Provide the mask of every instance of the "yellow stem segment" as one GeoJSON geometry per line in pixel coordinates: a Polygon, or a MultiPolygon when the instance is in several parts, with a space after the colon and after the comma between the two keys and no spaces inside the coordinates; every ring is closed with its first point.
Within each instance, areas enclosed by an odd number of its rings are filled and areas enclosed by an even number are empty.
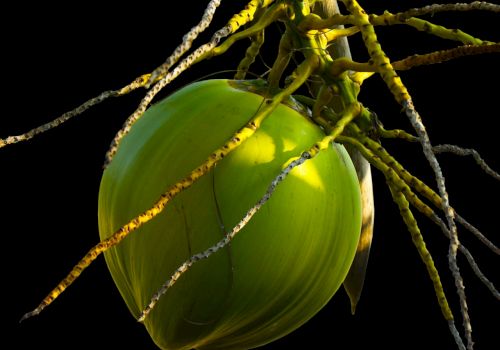
{"type": "Polygon", "coordinates": [[[349,12],[351,12],[355,19],[356,25],[360,28],[363,40],[367,48],[368,52],[374,63],[377,66],[382,78],[397,101],[398,103],[403,104],[404,101],[411,100],[409,93],[394,69],[389,59],[384,52],[379,43],[373,26],[370,22],[370,18],[363,8],[359,4],[356,0],[342,0],[349,12]]]}
{"type": "Polygon", "coordinates": [[[235,74],[234,79],[239,80],[245,79],[245,77],[250,67],[254,62],[264,42],[265,35],[265,31],[262,30],[250,38],[252,41],[250,45],[247,49],[244,57],[239,64],[237,68],[237,73],[235,74]]]}
{"type": "Polygon", "coordinates": [[[398,206],[402,217],[411,235],[414,244],[420,256],[426,267],[433,284],[443,315],[447,321],[453,320],[453,315],[447,301],[438,272],[435,266],[431,255],[427,248],[424,240],[417,223],[409,206],[409,202],[400,190],[396,186],[394,183],[389,182],[388,184],[394,201],[398,206]]]}

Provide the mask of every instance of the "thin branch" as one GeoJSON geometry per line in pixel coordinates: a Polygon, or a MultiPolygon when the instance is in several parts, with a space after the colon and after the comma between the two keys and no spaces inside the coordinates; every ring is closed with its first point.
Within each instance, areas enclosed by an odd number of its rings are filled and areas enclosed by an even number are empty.
{"type": "Polygon", "coordinates": [[[435,154],[442,153],[452,153],[456,155],[463,156],[467,156],[471,155],[484,172],[492,177],[496,180],[500,181],[500,174],[487,165],[487,164],[477,151],[473,149],[463,148],[455,145],[447,144],[438,145],[433,147],[432,149],[435,154]]]}
{"type": "Polygon", "coordinates": [[[10,136],[4,139],[0,139],[0,148],[23,141],[27,141],[40,134],[59,126],[72,118],[81,114],[90,108],[112,97],[117,97],[125,95],[141,87],[145,86],[149,78],[149,73],[136,78],[133,82],[118,90],[108,90],[95,97],[90,99],[74,109],[63,114],[59,117],[49,122],[20,135],[10,136]]]}
{"type": "Polygon", "coordinates": [[[475,227],[458,214],[456,212],[456,218],[459,223],[466,229],[470,232],[474,234],[477,238],[493,252],[498,255],[500,255],[500,248],[498,247],[494,244],[487,238],[475,227]]]}
{"type": "Polygon", "coordinates": [[[245,79],[245,77],[250,67],[255,61],[256,57],[260,54],[260,49],[264,43],[265,36],[265,32],[266,31],[262,30],[250,38],[251,39],[251,43],[247,49],[244,58],[240,62],[237,68],[237,71],[234,77],[235,80],[241,80],[245,79]]]}
{"type": "Polygon", "coordinates": [[[498,5],[491,3],[479,1],[475,1],[471,3],[440,4],[433,4],[429,5],[419,8],[414,8],[404,12],[396,14],[399,20],[403,21],[411,17],[421,16],[428,14],[434,14],[439,12],[450,11],[464,11],[481,10],[493,12],[500,12],[500,5],[498,5]]]}
{"type": "Polygon", "coordinates": [[[425,54],[416,54],[401,60],[393,62],[393,67],[397,70],[401,71],[404,70],[408,70],[414,67],[425,65],[435,64],[444,62],[461,57],[473,55],[483,54],[496,52],[500,52],[500,43],[493,43],[495,44],[481,45],[465,45],[450,49],[437,51],[425,54]]]}
{"type": "Polygon", "coordinates": [[[419,31],[434,35],[441,38],[460,42],[465,45],[475,45],[490,44],[490,42],[479,39],[458,29],[450,29],[440,25],[435,24],[429,21],[414,17],[412,17],[402,20],[401,21],[396,13],[396,15],[387,11],[380,15],[370,15],[370,20],[371,24],[376,26],[401,25],[407,25],[412,27],[419,31]]]}
{"type": "Polygon", "coordinates": [[[387,130],[382,127],[378,127],[376,131],[377,135],[383,138],[395,138],[404,140],[410,142],[418,142],[418,138],[402,129],[393,129],[387,130]]]}
{"type": "MultiPolygon", "coordinates": [[[[468,262],[472,269],[475,274],[480,280],[490,291],[494,297],[498,300],[500,300],[500,292],[496,288],[492,282],[483,274],[469,250],[462,244],[459,247],[459,251],[464,254],[468,262]]],[[[440,227],[444,235],[448,238],[450,238],[450,233],[446,225],[440,217],[433,213],[429,218],[440,227]]]]}
{"type": "Polygon", "coordinates": [[[450,206],[449,199],[445,184],[445,180],[440,166],[433,151],[430,140],[420,116],[413,106],[412,100],[408,97],[402,104],[406,114],[410,121],[418,136],[423,149],[424,154],[430,165],[435,175],[440,196],[442,200],[442,207],[446,217],[450,233],[450,237],[449,252],[448,256],[450,269],[454,278],[460,301],[461,310],[465,332],[467,340],[467,346],[468,350],[472,350],[473,346],[472,335],[472,329],[469,316],[464,284],[456,259],[458,248],[460,244],[458,237],[456,225],[454,219],[454,212],[450,206]]]}
{"type": "MultiPolygon", "coordinates": [[[[392,62],[392,65],[395,70],[400,71],[408,70],[418,66],[436,64],[467,56],[483,54],[489,53],[500,52],[500,43],[492,43],[494,44],[470,45],[465,45],[450,49],[437,51],[425,54],[417,54],[410,56],[398,61],[392,62]]],[[[367,74],[364,79],[372,75],[367,73],[381,72],[381,68],[374,65],[373,59],[367,62],[356,62],[350,59],[344,58],[340,58],[333,61],[330,69],[330,73],[335,76],[339,75],[346,71],[350,71],[367,74]]],[[[355,79],[359,81],[361,79],[355,79]]]]}
{"type": "Polygon", "coordinates": [[[205,10],[201,20],[196,26],[192,27],[190,31],[183,36],[182,42],[167,59],[164,63],[153,71],[147,85],[148,88],[153,83],[159,79],[157,78],[163,77],[166,73],[191,47],[193,42],[210,24],[217,8],[220,4],[222,0],[211,0],[205,10]]]}
{"type": "Polygon", "coordinates": [[[495,298],[500,301],[500,293],[496,288],[492,282],[485,276],[479,268],[472,255],[463,245],[460,245],[459,250],[464,254],[468,261],[475,274],[480,280],[490,291],[495,298]]]}

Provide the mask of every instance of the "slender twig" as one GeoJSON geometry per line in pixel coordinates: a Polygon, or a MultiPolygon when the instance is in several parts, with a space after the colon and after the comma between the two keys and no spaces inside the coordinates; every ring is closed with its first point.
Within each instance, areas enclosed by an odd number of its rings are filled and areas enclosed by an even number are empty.
{"type": "MultiPolygon", "coordinates": [[[[483,274],[469,250],[462,244],[459,247],[459,251],[465,256],[468,262],[475,274],[480,280],[490,291],[494,297],[498,300],[500,300],[500,292],[496,288],[492,282],[483,274]]],[[[450,238],[450,233],[446,225],[442,219],[437,215],[433,213],[429,218],[440,227],[444,235],[448,238],[450,238]]],[[[458,220],[458,214],[457,216],[457,222],[458,220]]]]}
{"type": "Polygon", "coordinates": [[[371,24],[376,26],[397,25],[405,25],[410,26],[418,30],[447,40],[458,41],[465,45],[476,45],[487,44],[490,42],[484,41],[458,29],[451,29],[431,22],[420,18],[412,17],[402,20],[400,20],[397,14],[393,14],[387,11],[380,15],[370,15],[370,20],[371,24]]]}
{"type": "Polygon", "coordinates": [[[148,88],[153,83],[165,75],[168,70],[191,48],[193,42],[211,23],[217,8],[220,4],[222,0],[211,0],[205,10],[201,20],[196,26],[192,27],[190,31],[183,36],[182,42],[167,59],[164,63],[153,71],[147,85],[148,88]]]}
{"type": "Polygon", "coordinates": [[[500,248],[498,247],[487,238],[475,227],[458,214],[456,212],[456,218],[459,223],[466,229],[470,232],[474,234],[477,238],[493,252],[498,255],[500,255],[500,248]]]}
{"type": "Polygon", "coordinates": [[[251,42],[249,46],[246,51],[245,56],[240,62],[237,68],[237,71],[234,77],[235,80],[241,80],[245,79],[247,73],[250,67],[255,61],[256,57],[260,54],[260,49],[264,42],[265,35],[265,31],[263,30],[250,38],[251,42]]]}
{"type": "Polygon", "coordinates": [[[418,142],[418,138],[402,129],[395,129],[387,130],[382,127],[378,127],[376,133],[377,131],[377,135],[383,138],[396,138],[404,140],[410,142],[418,142]]]}
{"type": "Polygon", "coordinates": [[[69,120],[81,114],[90,108],[112,97],[116,97],[125,95],[145,85],[149,79],[149,73],[136,78],[133,82],[118,90],[111,90],[103,92],[99,95],[90,99],[74,109],[63,114],[59,117],[49,122],[20,135],[10,136],[4,139],[0,139],[0,148],[12,144],[29,140],[38,135],[59,126],[69,120]]]}
{"type": "Polygon", "coordinates": [[[408,70],[414,67],[425,65],[435,64],[444,62],[461,57],[473,55],[483,54],[496,52],[500,52],[500,43],[494,43],[496,44],[480,45],[465,45],[450,49],[437,51],[425,54],[419,54],[413,55],[401,60],[393,62],[394,69],[401,71],[404,70],[408,70]]]}
{"type": "Polygon", "coordinates": [[[402,104],[406,114],[409,119],[419,138],[424,154],[430,165],[434,173],[436,180],[439,194],[442,200],[442,206],[448,224],[450,235],[450,240],[448,257],[450,269],[454,278],[455,284],[460,301],[461,310],[466,337],[468,350],[472,350],[473,346],[472,335],[472,330],[463,280],[457,262],[457,253],[460,243],[455,222],[455,215],[449,203],[449,197],[446,189],[445,180],[441,168],[433,151],[431,143],[428,134],[419,114],[414,107],[411,98],[405,100],[402,104]]]}
{"type": "Polygon", "coordinates": [[[481,10],[493,12],[500,12],[500,5],[498,5],[491,3],[479,1],[475,1],[471,3],[440,4],[433,4],[429,5],[419,8],[414,8],[404,12],[396,14],[399,20],[403,21],[411,17],[420,16],[428,14],[434,14],[439,12],[450,11],[464,11],[481,10]]]}
{"type": "Polygon", "coordinates": [[[477,151],[473,149],[459,147],[459,146],[448,144],[443,144],[441,145],[437,145],[432,148],[433,152],[437,154],[440,153],[452,153],[456,155],[463,156],[467,156],[471,155],[484,172],[492,177],[496,180],[500,181],[500,174],[487,165],[487,164],[477,151]]]}
{"type": "Polygon", "coordinates": [[[500,301],[500,293],[496,288],[492,282],[485,276],[479,268],[472,255],[465,247],[464,245],[460,245],[459,250],[464,254],[470,265],[472,269],[475,274],[480,280],[490,291],[495,298],[500,301]]]}

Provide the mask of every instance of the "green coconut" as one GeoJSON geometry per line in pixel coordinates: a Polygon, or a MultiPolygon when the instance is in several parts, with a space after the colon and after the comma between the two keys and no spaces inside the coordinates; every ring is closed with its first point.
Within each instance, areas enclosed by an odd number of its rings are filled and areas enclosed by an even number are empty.
{"type": "MultiPolygon", "coordinates": [[[[143,322],[156,345],[164,349],[248,349],[266,344],[291,332],[315,315],[330,299],[342,284],[354,257],[361,227],[360,191],[354,167],[344,147],[334,144],[314,158],[293,169],[288,177],[280,184],[271,198],[227,247],[192,266],[162,298],[143,322]]],[[[215,168],[169,203],[162,213],[105,253],[106,262],[116,285],[133,316],[138,317],[152,296],[182,263],[193,255],[212,246],[224,236],[266,192],[269,185],[291,158],[298,156],[324,136],[323,131],[300,112],[288,105],[281,104],[251,137],[217,164],[215,168]]],[[[99,196],[99,227],[101,239],[107,238],[121,226],[150,207],[164,191],[206,160],[213,151],[223,145],[232,135],[252,118],[262,105],[263,96],[248,90],[249,85],[227,80],[208,80],[189,85],[153,106],[133,126],[130,132],[123,140],[113,161],[103,174],[99,196]]]]}

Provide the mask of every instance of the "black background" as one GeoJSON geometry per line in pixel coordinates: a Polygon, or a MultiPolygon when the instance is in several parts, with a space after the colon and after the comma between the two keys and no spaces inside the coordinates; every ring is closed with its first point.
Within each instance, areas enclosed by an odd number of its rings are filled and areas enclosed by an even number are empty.
{"type": "MultiPolygon", "coordinates": [[[[100,258],[50,307],[39,316],[18,325],[19,318],[34,307],[97,240],[97,197],[104,156],[111,139],[144,94],[143,90],[124,97],[108,101],[61,127],[27,142],[0,149],[0,213],[2,297],[2,343],[13,349],[49,348],[56,349],[155,349],[147,333],[129,314],[100,258]]],[[[207,1],[198,1],[164,2],[163,6],[142,1],[131,5],[116,2],[116,8],[106,9],[85,3],[62,6],[18,4],[2,13],[2,83],[3,87],[0,137],[21,133],[50,120],[103,91],[120,87],[162,63],[180,41],[182,34],[197,22],[207,1]]],[[[454,344],[439,310],[430,282],[380,175],[375,173],[376,218],[375,235],[365,289],[355,317],[350,315],[347,296],[341,290],[318,315],[294,333],[263,348],[268,349],[286,349],[297,346],[304,349],[419,348],[454,349],[454,344]]],[[[494,168],[499,169],[497,129],[498,109],[499,54],[469,57],[431,67],[421,67],[401,74],[426,124],[433,144],[450,143],[476,148],[494,168]]],[[[497,243],[499,183],[480,172],[471,159],[447,155],[440,156],[453,206],[497,243]]],[[[459,263],[466,282],[476,349],[488,349],[498,346],[498,303],[472,273],[461,255],[459,263]]],[[[455,44],[399,26],[379,29],[380,40],[393,60],[455,44]]],[[[387,127],[408,128],[408,122],[379,79],[375,77],[365,83],[360,100],[378,114],[387,127]]],[[[479,37],[500,41],[499,16],[482,12],[436,14],[431,20],[452,27],[458,27],[479,37]]],[[[447,267],[447,243],[440,231],[424,218],[417,216],[430,249],[434,256],[460,328],[457,298],[447,267]]],[[[199,64],[164,91],[164,95],[193,80],[214,72],[235,68],[245,45],[237,45],[228,55],[199,64]]],[[[430,171],[418,145],[392,141],[387,146],[411,171],[434,185],[430,171]]],[[[499,285],[498,258],[462,229],[461,236],[486,274],[499,285]]],[[[381,1],[370,2],[368,9],[378,13],[387,8],[393,12],[430,1],[381,1]]],[[[243,1],[225,1],[211,28],[220,28],[233,10],[240,8],[243,1]]],[[[274,56],[278,35],[267,36],[263,59],[269,66],[274,56]]],[[[351,42],[354,57],[360,61],[367,58],[358,37],[351,42]]],[[[259,64],[254,70],[261,74],[259,64]]]]}

